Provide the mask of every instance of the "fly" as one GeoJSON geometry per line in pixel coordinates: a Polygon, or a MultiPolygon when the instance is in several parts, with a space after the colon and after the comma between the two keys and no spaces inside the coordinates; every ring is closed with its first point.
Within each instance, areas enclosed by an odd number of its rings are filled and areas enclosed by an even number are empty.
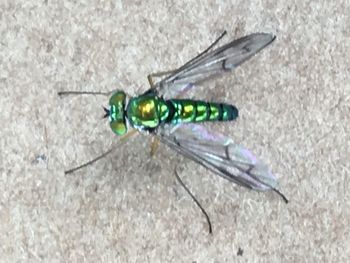
{"type": "MultiPolygon", "coordinates": [[[[88,92],[64,91],[57,93],[60,95],[89,94],[110,96],[108,108],[104,108],[105,113],[104,117],[109,119],[109,123],[112,130],[116,135],[121,136],[119,142],[123,142],[138,132],[150,134],[156,139],[182,155],[194,161],[215,173],[241,186],[258,191],[267,191],[272,190],[282,197],[287,204],[287,199],[277,188],[277,181],[268,167],[245,148],[235,143],[232,139],[225,136],[208,130],[201,123],[211,121],[223,122],[234,121],[238,116],[238,110],[234,105],[218,102],[212,102],[179,98],[198,83],[231,71],[263,49],[274,41],[275,36],[267,33],[255,33],[232,41],[218,48],[214,48],[226,33],[226,31],[208,47],[208,48],[179,68],[175,70],[151,74],[147,77],[151,88],[139,96],[129,97],[124,91],[102,92],[88,92]],[[163,77],[160,81],[154,82],[154,77],[163,77]]],[[[211,224],[207,213],[181,180],[176,171],[176,177],[207,218],[210,234],[211,232],[211,224]]],[[[111,153],[116,148],[112,148],[98,157],[84,164],[65,172],[71,173],[93,163],[111,153]]]]}

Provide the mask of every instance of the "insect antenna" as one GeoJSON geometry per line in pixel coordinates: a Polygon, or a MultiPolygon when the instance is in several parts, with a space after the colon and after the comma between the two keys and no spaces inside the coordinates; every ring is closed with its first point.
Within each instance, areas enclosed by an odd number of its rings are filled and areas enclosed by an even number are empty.
{"type": "Polygon", "coordinates": [[[175,170],[175,175],[177,179],[181,185],[186,191],[190,196],[192,199],[200,209],[206,218],[208,225],[209,229],[209,233],[212,234],[212,225],[209,217],[207,213],[200,203],[199,202],[187,187],[183,182],[179,176],[176,169],[175,170]]]}

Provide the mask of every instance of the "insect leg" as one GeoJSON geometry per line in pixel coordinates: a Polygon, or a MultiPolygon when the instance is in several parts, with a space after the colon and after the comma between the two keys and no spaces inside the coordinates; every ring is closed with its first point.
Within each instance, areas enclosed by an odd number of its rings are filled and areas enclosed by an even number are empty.
{"type": "MultiPolygon", "coordinates": [[[[72,95],[97,95],[110,96],[117,90],[113,90],[113,91],[104,92],[84,91],[62,91],[58,92],[58,95],[61,97],[72,95]]],[[[124,91],[128,97],[132,97],[129,94],[124,91]]]]}
{"type": "Polygon", "coordinates": [[[153,73],[149,74],[147,77],[149,83],[151,88],[155,87],[154,86],[154,83],[153,78],[157,77],[161,77],[167,75],[169,75],[175,71],[176,70],[168,70],[170,71],[165,71],[153,73]]]}
{"type": "Polygon", "coordinates": [[[94,159],[87,162],[83,164],[73,168],[66,171],[65,170],[65,174],[69,174],[81,169],[92,164],[108,155],[109,154],[116,148],[114,147],[110,149],[106,152],[95,158],[94,159]]]}
{"type": "Polygon", "coordinates": [[[154,156],[157,149],[158,149],[159,143],[159,139],[155,137],[152,138],[151,148],[151,152],[150,153],[152,158],[154,156]]]}
{"type": "Polygon", "coordinates": [[[212,234],[212,227],[210,219],[208,215],[205,210],[199,202],[187,187],[183,182],[179,176],[176,169],[175,170],[175,175],[177,179],[181,185],[186,191],[190,196],[192,199],[200,209],[202,213],[203,213],[206,218],[208,225],[209,229],[209,233],[212,234]]]}
{"type": "Polygon", "coordinates": [[[110,92],[91,92],[85,91],[87,92],[83,91],[62,91],[58,92],[59,93],[57,94],[61,97],[69,95],[101,95],[108,96],[114,91],[110,92]]]}
{"type": "MultiPolygon", "coordinates": [[[[69,174],[81,169],[92,164],[101,159],[105,157],[116,149],[117,149],[116,144],[109,149],[109,150],[97,157],[83,164],[73,168],[66,171],[65,170],[65,174],[69,174]]],[[[119,143],[119,144],[124,142],[129,138],[133,136],[138,134],[137,131],[138,130],[132,130],[119,139],[117,143],[119,143]]]]}
{"type": "Polygon", "coordinates": [[[283,194],[278,190],[276,188],[272,188],[273,191],[277,193],[281,198],[282,196],[282,198],[287,205],[289,201],[284,194],[283,194]]]}

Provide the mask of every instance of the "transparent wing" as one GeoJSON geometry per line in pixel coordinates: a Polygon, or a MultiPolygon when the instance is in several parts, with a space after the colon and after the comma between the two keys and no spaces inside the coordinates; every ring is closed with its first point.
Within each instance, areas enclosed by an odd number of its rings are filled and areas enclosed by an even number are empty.
{"type": "Polygon", "coordinates": [[[228,71],[232,70],[254,55],[272,42],[275,38],[275,36],[267,33],[255,33],[233,41],[211,51],[210,50],[211,47],[195,58],[191,60],[184,65],[156,84],[154,88],[159,95],[167,98],[171,98],[175,97],[179,94],[188,90],[193,87],[194,84],[228,71]]]}
{"type": "Polygon", "coordinates": [[[276,189],[277,181],[270,171],[269,168],[245,148],[234,143],[233,140],[222,135],[210,132],[200,125],[190,124],[182,124],[172,128],[168,127],[162,127],[158,129],[158,135],[162,142],[178,152],[200,164],[217,174],[242,186],[259,191],[275,190],[287,203],[287,199],[276,189]]]}

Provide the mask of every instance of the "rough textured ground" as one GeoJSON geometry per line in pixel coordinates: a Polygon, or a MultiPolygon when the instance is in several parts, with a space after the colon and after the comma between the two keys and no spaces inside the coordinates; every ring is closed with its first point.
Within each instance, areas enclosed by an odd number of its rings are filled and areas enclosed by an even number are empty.
{"type": "Polygon", "coordinates": [[[238,1],[97,1],[66,1],[2,0],[0,4],[0,121],[1,125],[0,182],[0,262],[299,262],[348,262],[350,254],[350,207],[349,203],[350,105],[350,5],[348,1],[238,1]],[[117,140],[106,122],[101,120],[103,106],[109,101],[104,97],[74,97],[59,99],[57,92],[63,90],[102,90],[123,89],[133,96],[148,88],[146,75],[151,72],[175,68],[208,46],[225,29],[229,32],[224,41],[253,32],[271,32],[277,35],[275,43],[234,72],[197,89],[196,97],[233,102],[240,110],[240,119],[236,123],[214,125],[210,127],[230,135],[266,160],[279,179],[281,189],[291,200],[286,206],[276,194],[252,192],[235,186],[175,154],[162,145],[152,160],[149,154],[150,138],[141,136],[130,141],[104,160],[73,174],[65,175],[64,170],[91,159],[106,150],[117,140]],[[172,175],[176,166],[184,180],[201,201],[211,217],[214,229],[213,235],[208,234],[205,219],[172,175]],[[240,247],[244,254],[236,255],[240,247]]]}

